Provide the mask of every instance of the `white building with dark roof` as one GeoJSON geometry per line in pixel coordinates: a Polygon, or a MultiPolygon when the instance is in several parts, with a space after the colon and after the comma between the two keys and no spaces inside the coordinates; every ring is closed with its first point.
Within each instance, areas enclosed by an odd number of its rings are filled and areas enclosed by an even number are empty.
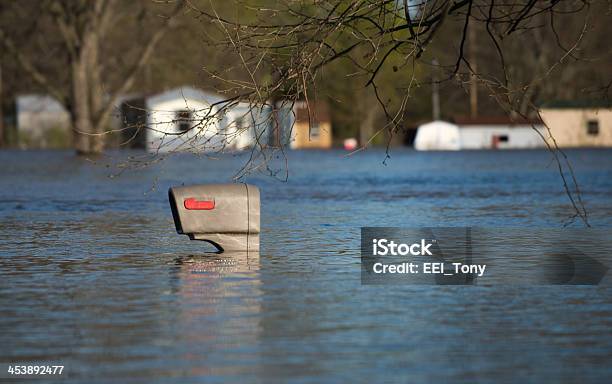
{"type": "Polygon", "coordinates": [[[441,121],[436,121],[419,126],[416,135],[414,144],[416,150],[466,150],[499,149],[521,149],[540,148],[546,146],[540,134],[546,136],[543,122],[537,120],[511,119],[506,117],[482,117],[476,119],[464,118],[455,118],[453,123],[441,121]]]}

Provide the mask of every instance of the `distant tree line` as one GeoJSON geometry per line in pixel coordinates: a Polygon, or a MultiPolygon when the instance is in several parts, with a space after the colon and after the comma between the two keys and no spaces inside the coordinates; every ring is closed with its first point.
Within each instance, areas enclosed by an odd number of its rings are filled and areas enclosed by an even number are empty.
{"type": "Polygon", "coordinates": [[[606,41],[611,32],[609,3],[602,1],[411,0],[315,1],[201,1],[35,0],[0,2],[0,95],[5,106],[20,92],[44,92],[58,99],[70,113],[76,152],[86,154],[103,151],[110,113],[121,95],[131,92],[148,93],[187,83],[218,90],[229,97],[239,96],[250,101],[264,98],[323,99],[331,103],[336,136],[358,136],[363,143],[385,141],[401,130],[431,118],[431,89],[434,81],[440,90],[442,116],[448,118],[458,114],[534,114],[539,103],[547,100],[609,97],[611,77],[609,70],[611,54],[606,41]]]}
{"type": "MultiPolygon", "coordinates": [[[[612,54],[608,42],[612,30],[610,2],[579,0],[376,0],[336,1],[246,0],[224,1],[192,0],[149,1],[89,0],[26,0],[0,2],[0,102],[4,107],[20,92],[46,92],[61,102],[70,114],[75,148],[78,154],[95,154],[103,152],[110,113],[121,96],[130,92],[151,93],[168,87],[189,84],[214,90],[227,97],[226,107],[238,102],[275,106],[277,100],[324,100],[330,103],[335,135],[342,137],[358,136],[363,148],[373,143],[389,143],[406,128],[432,118],[432,109],[438,111],[437,102],[431,103],[431,90],[437,90],[442,119],[458,114],[528,116],[537,115],[539,103],[559,99],[609,99],[612,80],[610,69],[612,54]]],[[[584,209],[569,164],[557,148],[549,148],[556,157],[567,193],[578,215],[586,221],[584,209]]]]}

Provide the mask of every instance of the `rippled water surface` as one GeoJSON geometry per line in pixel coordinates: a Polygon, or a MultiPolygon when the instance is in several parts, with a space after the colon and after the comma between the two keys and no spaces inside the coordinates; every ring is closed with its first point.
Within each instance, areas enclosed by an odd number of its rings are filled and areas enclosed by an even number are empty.
{"type": "MultiPolygon", "coordinates": [[[[107,177],[114,169],[75,157],[69,152],[0,152],[0,362],[56,362],[65,365],[65,378],[80,382],[85,380],[163,382],[381,382],[487,382],[498,381],[607,382],[612,376],[612,289],[601,286],[362,286],[360,280],[359,237],[361,226],[511,226],[533,231],[538,227],[561,227],[572,212],[554,163],[545,151],[430,153],[394,150],[385,167],[383,151],[369,151],[346,158],[343,152],[290,152],[288,183],[258,174],[246,180],[260,187],[262,198],[261,254],[209,254],[210,248],[175,233],[166,194],[169,185],[227,182],[246,160],[245,156],[225,156],[218,159],[176,156],[146,168],[129,170],[114,178],[107,177]]],[[[612,150],[568,150],[594,227],[612,229],[612,150]]],[[[111,153],[113,161],[128,156],[124,153],[111,153]]]]}

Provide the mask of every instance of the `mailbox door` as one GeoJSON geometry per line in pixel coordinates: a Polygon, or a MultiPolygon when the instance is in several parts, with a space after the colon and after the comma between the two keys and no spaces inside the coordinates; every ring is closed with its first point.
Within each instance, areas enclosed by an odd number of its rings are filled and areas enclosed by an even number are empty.
{"type": "Polygon", "coordinates": [[[259,232],[259,195],[258,190],[255,201],[253,192],[250,193],[249,188],[256,190],[258,188],[244,184],[215,184],[211,185],[178,187],[172,188],[169,193],[178,232],[188,234],[221,233],[249,233],[259,232]],[[253,207],[257,206],[256,229],[251,223],[255,220],[253,207]]]}

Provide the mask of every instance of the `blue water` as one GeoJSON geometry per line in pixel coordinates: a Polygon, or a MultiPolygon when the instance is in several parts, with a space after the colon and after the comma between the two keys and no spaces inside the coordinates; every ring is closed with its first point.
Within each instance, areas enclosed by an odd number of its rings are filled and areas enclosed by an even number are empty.
{"type": "MultiPolygon", "coordinates": [[[[546,151],[424,153],[395,149],[384,166],[385,151],[371,150],[348,157],[341,151],[288,152],[288,168],[282,156],[274,157],[268,165],[273,176],[263,167],[245,180],[260,187],[262,198],[262,230],[260,255],[215,255],[207,245],[176,234],[166,196],[169,185],[229,182],[247,161],[247,155],[211,157],[176,156],[148,165],[133,162],[117,177],[129,154],[142,161],[143,153],[112,152],[96,162],[74,157],[71,152],[35,151],[0,151],[0,363],[60,363],[66,367],[62,378],[74,381],[163,382],[486,382],[607,382],[612,375],[612,290],[604,286],[362,286],[360,280],[359,235],[361,226],[511,226],[533,231],[540,227],[562,227],[573,213],[554,162],[546,151]]],[[[592,226],[612,229],[612,150],[569,150],[568,154],[576,173],[592,226]]]]}

